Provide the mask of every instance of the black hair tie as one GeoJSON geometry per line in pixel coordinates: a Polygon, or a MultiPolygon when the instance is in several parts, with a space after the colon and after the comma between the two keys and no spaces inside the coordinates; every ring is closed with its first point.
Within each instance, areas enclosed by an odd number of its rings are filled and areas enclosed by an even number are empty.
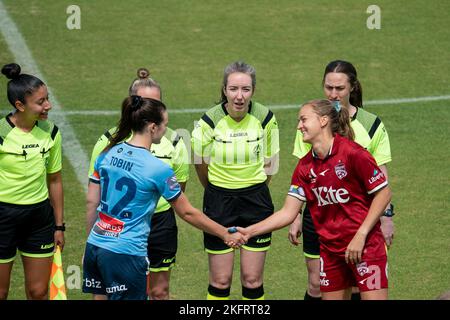
{"type": "Polygon", "coordinates": [[[132,95],[132,108],[134,111],[139,109],[142,105],[142,103],[143,101],[141,96],[136,95],[132,95]]]}

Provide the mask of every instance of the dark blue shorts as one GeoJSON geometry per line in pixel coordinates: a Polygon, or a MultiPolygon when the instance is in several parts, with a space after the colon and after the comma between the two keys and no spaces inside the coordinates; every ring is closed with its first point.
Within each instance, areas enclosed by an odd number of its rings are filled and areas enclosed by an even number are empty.
{"type": "Polygon", "coordinates": [[[147,288],[148,258],[146,257],[115,253],[88,243],[87,242],[83,263],[83,292],[92,294],[107,295],[109,300],[147,300],[146,286],[147,288]]]}

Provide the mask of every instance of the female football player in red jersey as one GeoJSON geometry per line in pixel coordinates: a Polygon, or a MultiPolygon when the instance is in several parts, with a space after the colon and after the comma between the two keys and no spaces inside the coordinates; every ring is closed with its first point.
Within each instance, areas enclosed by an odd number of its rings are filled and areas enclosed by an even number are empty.
{"type": "MultiPolygon", "coordinates": [[[[383,123],[378,116],[363,109],[362,86],[359,80],[355,66],[351,62],[340,60],[329,62],[325,68],[322,83],[324,96],[331,101],[338,102],[343,108],[347,110],[350,117],[350,124],[354,132],[354,140],[369,151],[384,174],[388,178],[387,164],[392,160],[391,155],[389,136],[383,123]]],[[[288,237],[292,244],[299,245],[299,237],[303,234],[303,249],[308,275],[308,287],[305,293],[305,300],[320,300],[320,246],[317,234],[307,205],[304,207],[303,214],[299,214],[290,227],[288,237]]],[[[388,248],[392,243],[394,235],[393,212],[393,206],[389,203],[384,214],[380,219],[382,231],[388,248]]],[[[300,159],[307,154],[311,147],[308,143],[303,142],[302,133],[298,129],[295,141],[293,155],[300,159]]],[[[352,300],[361,300],[357,288],[353,288],[352,300]]]]}
{"type": "Polygon", "coordinates": [[[386,178],[369,152],[353,141],[354,132],[350,125],[348,111],[337,103],[335,104],[328,100],[314,100],[306,103],[300,108],[298,129],[303,133],[303,141],[311,144],[312,148],[304,158],[300,159],[292,177],[291,186],[282,209],[261,222],[245,228],[236,228],[242,233],[249,237],[279,229],[288,225],[294,220],[305,202],[307,201],[320,242],[320,286],[323,299],[350,299],[353,285],[360,289],[362,300],[379,299],[388,299],[387,262],[386,249],[379,220],[391,198],[391,192],[386,178]]]}

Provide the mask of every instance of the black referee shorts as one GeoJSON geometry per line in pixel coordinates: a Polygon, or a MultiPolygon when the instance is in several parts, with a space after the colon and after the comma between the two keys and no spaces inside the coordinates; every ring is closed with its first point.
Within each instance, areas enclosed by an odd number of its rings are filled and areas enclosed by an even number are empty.
{"type": "MultiPolygon", "coordinates": [[[[203,210],[208,217],[220,224],[226,227],[236,226],[245,227],[256,223],[268,217],[274,212],[274,208],[268,187],[266,183],[259,184],[245,188],[237,189],[227,189],[215,186],[209,183],[204,193],[203,210]]],[[[232,252],[234,250],[228,246],[219,238],[204,232],[204,243],[205,249],[208,253],[217,254],[232,252]]],[[[249,239],[246,245],[241,246],[250,251],[266,251],[270,248],[271,240],[271,233],[267,233],[249,239]]]]}
{"type": "Polygon", "coordinates": [[[40,203],[28,205],[19,205],[4,203],[0,202],[0,263],[7,263],[13,260],[18,249],[25,256],[41,258],[42,257],[52,257],[54,248],[54,229],[55,225],[53,209],[48,199],[40,203]]]}
{"type": "Polygon", "coordinates": [[[305,206],[303,213],[302,235],[303,237],[303,250],[304,254],[307,258],[320,259],[320,247],[319,238],[312,220],[311,214],[308,206],[305,206]]]}
{"type": "Polygon", "coordinates": [[[177,238],[178,230],[177,228],[175,214],[172,208],[165,211],[156,213],[153,214],[151,222],[151,230],[148,239],[148,257],[150,261],[149,270],[152,272],[156,272],[169,271],[174,266],[176,257],[177,247],[177,238]]]}

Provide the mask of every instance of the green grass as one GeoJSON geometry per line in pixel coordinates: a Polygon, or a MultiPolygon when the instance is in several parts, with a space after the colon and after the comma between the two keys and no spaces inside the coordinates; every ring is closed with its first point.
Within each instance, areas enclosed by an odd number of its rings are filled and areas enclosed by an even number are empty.
{"type": "MultiPolygon", "coordinates": [[[[376,1],[381,9],[381,30],[366,29],[367,8],[373,1],[296,1],[280,0],[275,4],[268,0],[236,1],[132,1],[81,0],[77,2],[81,9],[81,30],[67,30],[66,25],[66,8],[72,1],[3,0],[3,2],[22,33],[48,83],[64,110],[118,110],[138,67],[146,66],[162,86],[165,103],[172,109],[210,107],[219,97],[223,66],[234,60],[242,58],[257,68],[257,86],[255,100],[265,104],[299,104],[312,98],[322,97],[321,80],[324,67],[328,61],[339,58],[352,61],[357,67],[366,100],[443,95],[449,95],[450,3],[444,0],[431,3],[424,1],[376,1]]],[[[366,107],[381,117],[389,132],[394,162],[388,165],[397,215],[395,242],[389,254],[391,299],[432,299],[449,288],[450,276],[446,269],[450,262],[449,210],[450,188],[450,141],[450,101],[443,101],[366,107]]],[[[265,280],[266,297],[270,299],[302,299],[306,286],[306,273],[301,249],[290,246],[286,229],[276,232],[266,261],[265,280]]],[[[208,278],[207,255],[202,251],[202,233],[180,220],[177,265],[172,274],[171,292],[174,299],[204,299],[208,278]]],[[[67,244],[63,256],[65,268],[71,265],[79,266],[86,238],[84,223],[85,207],[83,190],[69,162],[65,157],[63,173],[65,192],[66,236],[67,244]]],[[[271,183],[271,190],[276,209],[282,205],[296,159],[291,155],[296,123],[296,110],[275,111],[281,130],[280,170],[271,183]]],[[[75,131],[84,151],[89,154],[98,136],[117,122],[117,116],[72,116],[67,117],[75,131]]],[[[186,193],[195,206],[201,207],[202,190],[192,166],[186,193]]],[[[200,118],[199,114],[170,114],[170,127],[192,130],[194,120],[200,118]]],[[[14,267],[10,299],[24,299],[21,267],[19,259],[14,267]]],[[[0,79],[0,111],[9,108],[6,98],[6,78],[0,79]]],[[[0,61],[2,65],[14,59],[0,36],[0,61]]],[[[239,270],[236,263],[232,298],[240,298],[239,270]]],[[[89,299],[79,290],[69,290],[69,299],[89,299]]]]}

